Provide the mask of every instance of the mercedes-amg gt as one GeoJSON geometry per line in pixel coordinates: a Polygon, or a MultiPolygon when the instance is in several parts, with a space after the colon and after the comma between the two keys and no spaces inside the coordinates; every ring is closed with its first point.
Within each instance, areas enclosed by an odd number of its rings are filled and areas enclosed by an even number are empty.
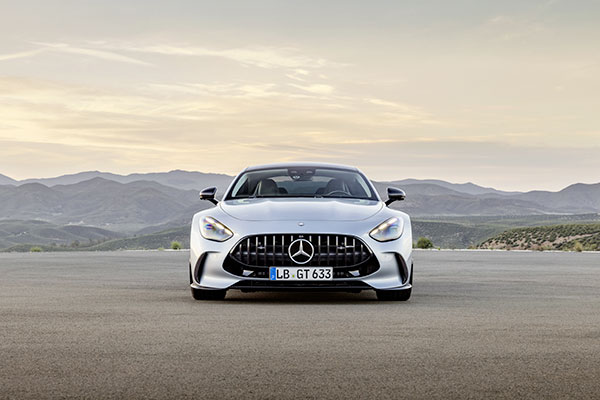
{"type": "Polygon", "coordinates": [[[388,207],[393,201],[405,199],[405,192],[396,188],[387,188],[388,199],[383,202],[370,180],[357,168],[339,165],[314,163],[290,163],[265,165],[246,168],[232,182],[220,201],[216,200],[216,187],[204,189],[200,194],[201,199],[212,202],[215,206],[194,214],[191,230],[189,274],[192,296],[198,300],[223,300],[228,290],[236,289],[244,292],[277,290],[281,291],[310,290],[359,292],[363,290],[375,290],[378,299],[404,301],[410,299],[413,277],[411,218],[403,212],[388,207]]]}

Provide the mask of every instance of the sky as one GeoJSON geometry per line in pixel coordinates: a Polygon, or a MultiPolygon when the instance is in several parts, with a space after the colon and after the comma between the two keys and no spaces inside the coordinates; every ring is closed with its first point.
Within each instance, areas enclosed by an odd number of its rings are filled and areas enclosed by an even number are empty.
{"type": "Polygon", "coordinates": [[[435,178],[456,182],[472,182],[505,190],[560,189],[575,182],[600,183],[600,1],[335,1],[163,1],[139,0],[0,1],[0,173],[18,179],[53,176],[93,169],[118,173],[167,171],[177,169],[234,174],[248,165],[286,161],[322,161],[359,166],[371,179],[435,178]]]}

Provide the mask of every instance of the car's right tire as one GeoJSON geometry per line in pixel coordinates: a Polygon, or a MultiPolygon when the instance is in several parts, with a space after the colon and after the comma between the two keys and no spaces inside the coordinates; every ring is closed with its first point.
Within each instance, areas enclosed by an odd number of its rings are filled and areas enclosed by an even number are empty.
{"type": "Polygon", "coordinates": [[[408,301],[411,295],[412,288],[408,289],[400,290],[376,290],[377,299],[380,301],[408,301]]]}
{"type": "Polygon", "coordinates": [[[207,290],[191,288],[192,296],[195,300],[212,300],[216,301],[218,300],[222,300],[226,297],[227,290],[207,290]]]}

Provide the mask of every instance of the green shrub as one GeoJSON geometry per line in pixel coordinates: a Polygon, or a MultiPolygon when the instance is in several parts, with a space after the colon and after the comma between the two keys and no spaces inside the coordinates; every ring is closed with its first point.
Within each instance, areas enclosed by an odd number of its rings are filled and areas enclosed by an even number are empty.
{"type": "Polygon", "coordinates": [[[576,241],[573,246],[573,250],[577,252],[582,252],[583,250],[583,245],[578,241],[576,241]]]}
{"type": "Polygon", "coordinates": [[[156,250],[160,251],[164,251],[165,250],[164,247],[160,247],[156,250]]]}
{"type": "Polygon", "coordinates": [[[433,244],[433,242],[429,239],[425,237],[420,237],[417,242],[416,247],[420,249],[429,249],[434,247],[433,244]]]}
{"type": "Polygon", "coordinates": [[[38,246],[34,246],[30,248],[30,252],[42,252],[42,248],[38,246]]]}
{"type": "Polygon", "coordinates": [[[583,245],[583,251],[594,251],[598,250],[598,245],[591,243],[587,243],[583,245]]]}
{"type": "Polygon", "coordinates": [[[180,250],[182,248],[180,243],[176,241],[173,241],[171,244],[171,249],[174,250],[180,250]]]}

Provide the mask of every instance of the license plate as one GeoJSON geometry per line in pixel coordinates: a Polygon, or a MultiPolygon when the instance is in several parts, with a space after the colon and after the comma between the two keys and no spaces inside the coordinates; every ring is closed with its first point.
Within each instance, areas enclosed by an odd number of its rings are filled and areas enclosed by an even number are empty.
{"type": "Polygon", "coordinates": [[[293,281],[328,281],[333,279],[333,271],[332,267],[313,267],[309,268],[297,267],[270,267],[269,274],[270,280],[293,281]]]}

